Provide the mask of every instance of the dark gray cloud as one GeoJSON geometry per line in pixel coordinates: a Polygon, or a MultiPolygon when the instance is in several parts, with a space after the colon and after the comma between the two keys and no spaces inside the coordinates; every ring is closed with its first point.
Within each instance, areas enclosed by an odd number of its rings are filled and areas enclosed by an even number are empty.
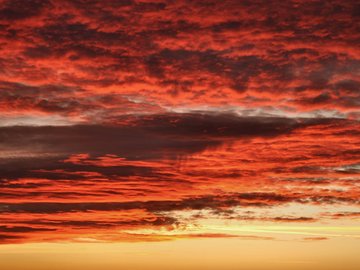
{"type": "Polygon", "coordinates": [[[212,147],[219,146],[234,139],[249,139],[259,137],[273,137],[284,134],[289,134],[294,130],[308,126],[335,121],[327,119],[297,119],[252,117],[244,118],[229,114],[165,114],[131,118],[132,126],[109,126],[99,125],[87,126],[83,125],[73,126],[28,126],[0,127],[0,144],[3,151],[16,153],[21,148],[20,156],[12,155],[11,160],[5,157],[0,159],[1,179],[28,177],[55,179],[68,179],[79,180],[87,178],[82,175],[67,174],[67,172],[86,171],[92,171],[100,173],[105,176],[129,176],[133,175],[155,177],[160,174],[156,170],[138,165],[128,165],[108,167],[95,167],[91,165],[81,164],[63,163],[72,154],[88,153],[92,158],[112,154],[132,160],[149,160],[161,158],[165,156],[174,159],[212,147]],[[54,172],[50,170],[64,170],[54,172]]]}
{"type": "Polygon", "coordinates": [[[225,195],[212,195],[197,197],[186,198],[181,200],[143,201],[119,202],[101,202],[67,203],[45,202],[23,203],[4,203],[0,204],[0,213],[29,213],[48,214],[74,212],[105,211],[117,211],[137,209],[143,209],[152,213],[158,213],[179,210],[200,210],[204,209],[215,210],[225,210],[230,207],[241,206],[270,207],[291,202],[311,203],[320,204],[330,204],[346,202],[350,203],[359,204],[359,200],[351,198],[338,196],[330,196],[322,195],[316,196],[301,194],[292,194],[284,195],[272,193],[237,193],[225,195]]]}

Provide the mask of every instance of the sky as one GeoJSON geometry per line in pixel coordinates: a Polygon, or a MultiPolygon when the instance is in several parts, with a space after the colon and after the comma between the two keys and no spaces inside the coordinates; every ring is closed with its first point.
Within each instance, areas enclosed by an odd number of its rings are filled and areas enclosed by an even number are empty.
{"type": "Polygon", "coordinates": [[[315,269],[319,270],[360,269],[358,252],[360,246],[360,4],[352,0],[202,0],[0,0],[0,269],[41,270],[143,269],[250,270],[315,269]]]}

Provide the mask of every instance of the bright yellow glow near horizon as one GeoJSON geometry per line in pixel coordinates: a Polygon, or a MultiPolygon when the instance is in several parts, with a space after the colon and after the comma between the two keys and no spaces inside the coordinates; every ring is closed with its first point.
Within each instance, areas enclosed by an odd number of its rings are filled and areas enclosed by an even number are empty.
{"type": "Polygon", "coordinates": [[[360,240],[352,238],[334,238],[327,240],[308,241],[304,240],[261,240],[230,238],[217,238],[215,239],[182,239],[174,241],[125,243],[42,243],[12,244],[0,246],[0,265],[2,270],[62,270],[66,269],[77,270],[89,270],[104,269],[108,270],[123,269],[129,270],[176,269],[226,269],[250,269],[259,270],[272,269],[276,270],[289,269],[340,270],[346,262],[346,270],[359,270],[360,264],[358,253],[360,246],[360,240]]]}

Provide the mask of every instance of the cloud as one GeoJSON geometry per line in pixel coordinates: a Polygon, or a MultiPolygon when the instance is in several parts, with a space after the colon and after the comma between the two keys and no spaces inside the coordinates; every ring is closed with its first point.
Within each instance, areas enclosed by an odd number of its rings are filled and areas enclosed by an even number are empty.
{"type": "Polygon", "coordinates": [[[0,234],[0,243],[4,244],[5,243],[14,243],[19,242],[19,240],[23,237],[19,235],[4,234],[0,234]]]}
{"type": "Polygon", "coordinates": [[[29,227],[23,226],[16,226],[12,227],[6,226],[0,226],[0,232],[4,232],[21,233],[25,233],[41,231],[53,231],[56,229],[44,228],[29,227]]]}
{"type": "MultiPolygon", "coordinates": [[[[172,230],[202,221],[209,222],[204,213],[208,211],[217,222],[268,222],[315,222],[356,218],[357,214],[348,208],[358,206],[359,202],[360,126],[358,29],[356,24],[358,5],[351,0],[307,1],[188,1],[142,1],[56,0],[37,1],[0,0],[0,191],[1,198],[0,217],[5,222],[0,228],[0,242],[78,239],[72,241],[122,241],[136,236],[124,232],[139,229],[172,230]],[[291,205],[300,206],[291,212],[274,215],[239,214],[239,207],[260,212],[291,205]],[[300,209],[308,205],[323,213],[323,206],[345,208],[331,215],[309,215],[300,209]],[[179,214],[191,213],[190,217],[181,219],[179,214]]],[[[189,235],[185,229],[183,237],[229,237],[216,233],[189,235]]],[[[162,238],[145,234],[136,238],[154,241],[162,238]]]]}
{"type": "Polygon", "coordinates": [[[303,240],[308,241],[320,241],[327,240],[330,238],[324,237],[305,237],[307,238],[303,238],[303,240]]]}
{"type": "Polygon", "coordinates": [[[50,1],[45,1],[33,0],[27,1],[25,5],[22,1],[14,0],[16,1],[5,1],[4,5],[0,10],[0,15],[3,21],[8,21],[21,20],[30,18],[39,15],[45,7],[49,5],[50,1]]]}
{"type": "Polygon", "coordinates": [[[123,1],[113,4],[100,1],[64,1],[62,5],[55,1],[28,1],[20,5],[20,1],[3,1],[1,37],[2,43],[2,56],[0,60],[0,81],[11,84],[15,91],[20,83],[40,88],[42,95],[31,104],[30,96],[19,94],[17,103],[7,95],[1,97],[18,112],[31,108],[54,115],[75,113],[88,124],[105,120],[109,116],[116,116],[124,113],[153,111],[210,106],[221,107],[225,104],[235,106],[244,111],[249,110],[270,112],[269,106],[276,104],[282,115],[292,112],[316,112],[320,110],[334,111],[345,116],[355,115],[359,111],[357,74],[360,67],[356,48],[355,4],[351,1],[314,1],[310,3],[272,1],[266,5],[228,0],[221,3],[195,3],[187,1],[174,2],[170,1],[152,2],[123,1]],[[46,96],[45,85],[57,85],[62,87],[83,89],[81,93],[66,97],[46,96]],[[111,110],[100,98],[109,94],[118,97],[119,104],[111,110]],[[141,100],[146,109],[125,100],[128,96],[141,100]],[[88,115],[88,110],[100,110],[106,114],[88,115]],[[120,109],[124,106],[128,107],[125,111],[120,109]]]}
{"type": "MultiPolygon", "coordinates": [[[[257,117],[243,118],[230,114],[220,115],[202,114],[162,114],[135,118],[129,117],[120,119],[120,125],[100,125],[52,126],[28,127],[24,126],[6,127],[0,127],[0,133],[3,157],[0,164],[2,168],[2,178],[32,177],[47,177],[53,179],[68,177],[82,179],[86,176],[79,174],[65,175],[69,172],[82,171],[98,172],[107,175],[115,174],[119,175],[151,174],[155,164],[148,164],[134,161],[158,159],[166,156],[173,159],[185,155],[202,151],[207,148],[218,146],[230,140],[242,138],[271,137],[289,133],[299,128],[324,122],[320,119],[318,120],[275,118],[265,118],[257,117]],[[95,158],[110,154],[133,161],[123,162],[118,164],[122,169],[107,167],[93,169],[93,165],[101,160],[95,158]],[[79,153],[87,153],[96,160],[75,164],[59,162],[79,153]],[[6,153],[11,155],[12,159],[6,159],[6,153]],[[148,140],[143,140],[145,135],[148,140]]],[[[108,160],[112,157],[107,156],[108,160]]]]}
{"type": "MultiPolygon", "coordinates": [[[[359,204],[359,200],[341,197],[318,195],[320,196],[309,196],[302,194],[298,194],[280,195],[272,193],[236,193],[222,196],[210,195],[205,195],[197,197],[185,198],[181,200],[136,201],[114,202],[80,202],[76,203],[58,202],[10,203],[2,203],[0,206],[0,212],[5,213],[41,213],[45,214],[73,212],[102,211],[116,211],[138,209],[143,209],[150,212],[157,213],[179,210],[199,210],[203,209],[224,210],[237,206],[242,206],[269,207],[291,202],[314,203],[319,203],[332,204],[338,201],[348,201],[359,204]]],[[[280,217],[272,219],[276,221],[312,221],[312,218],[303,217],[295,218],[280,217]]]]}

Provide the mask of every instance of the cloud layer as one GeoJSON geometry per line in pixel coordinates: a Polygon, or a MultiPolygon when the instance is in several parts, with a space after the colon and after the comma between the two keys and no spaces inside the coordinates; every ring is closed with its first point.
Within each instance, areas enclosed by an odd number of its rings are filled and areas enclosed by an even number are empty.
{"type": "MultiPolygon", "coordinates": [[[[350,0],[310,1],[235,1],[144,0],[140,1],[55,0],[37,1],[0,0],[0,220],[0,243],[94,239],[98,241],[150,241],[186,237],[226,237],[239,236],[200,229],[193,234],[190,228],[205,228],[212,224],[237,224],[318,223],[332,225],[342,222],[352,224],[359,219],[360,149],[360,71],[358,5],[350,0]]],[[[314,235],[306,240],[324,240],[328,237],[314,235]]]]}

